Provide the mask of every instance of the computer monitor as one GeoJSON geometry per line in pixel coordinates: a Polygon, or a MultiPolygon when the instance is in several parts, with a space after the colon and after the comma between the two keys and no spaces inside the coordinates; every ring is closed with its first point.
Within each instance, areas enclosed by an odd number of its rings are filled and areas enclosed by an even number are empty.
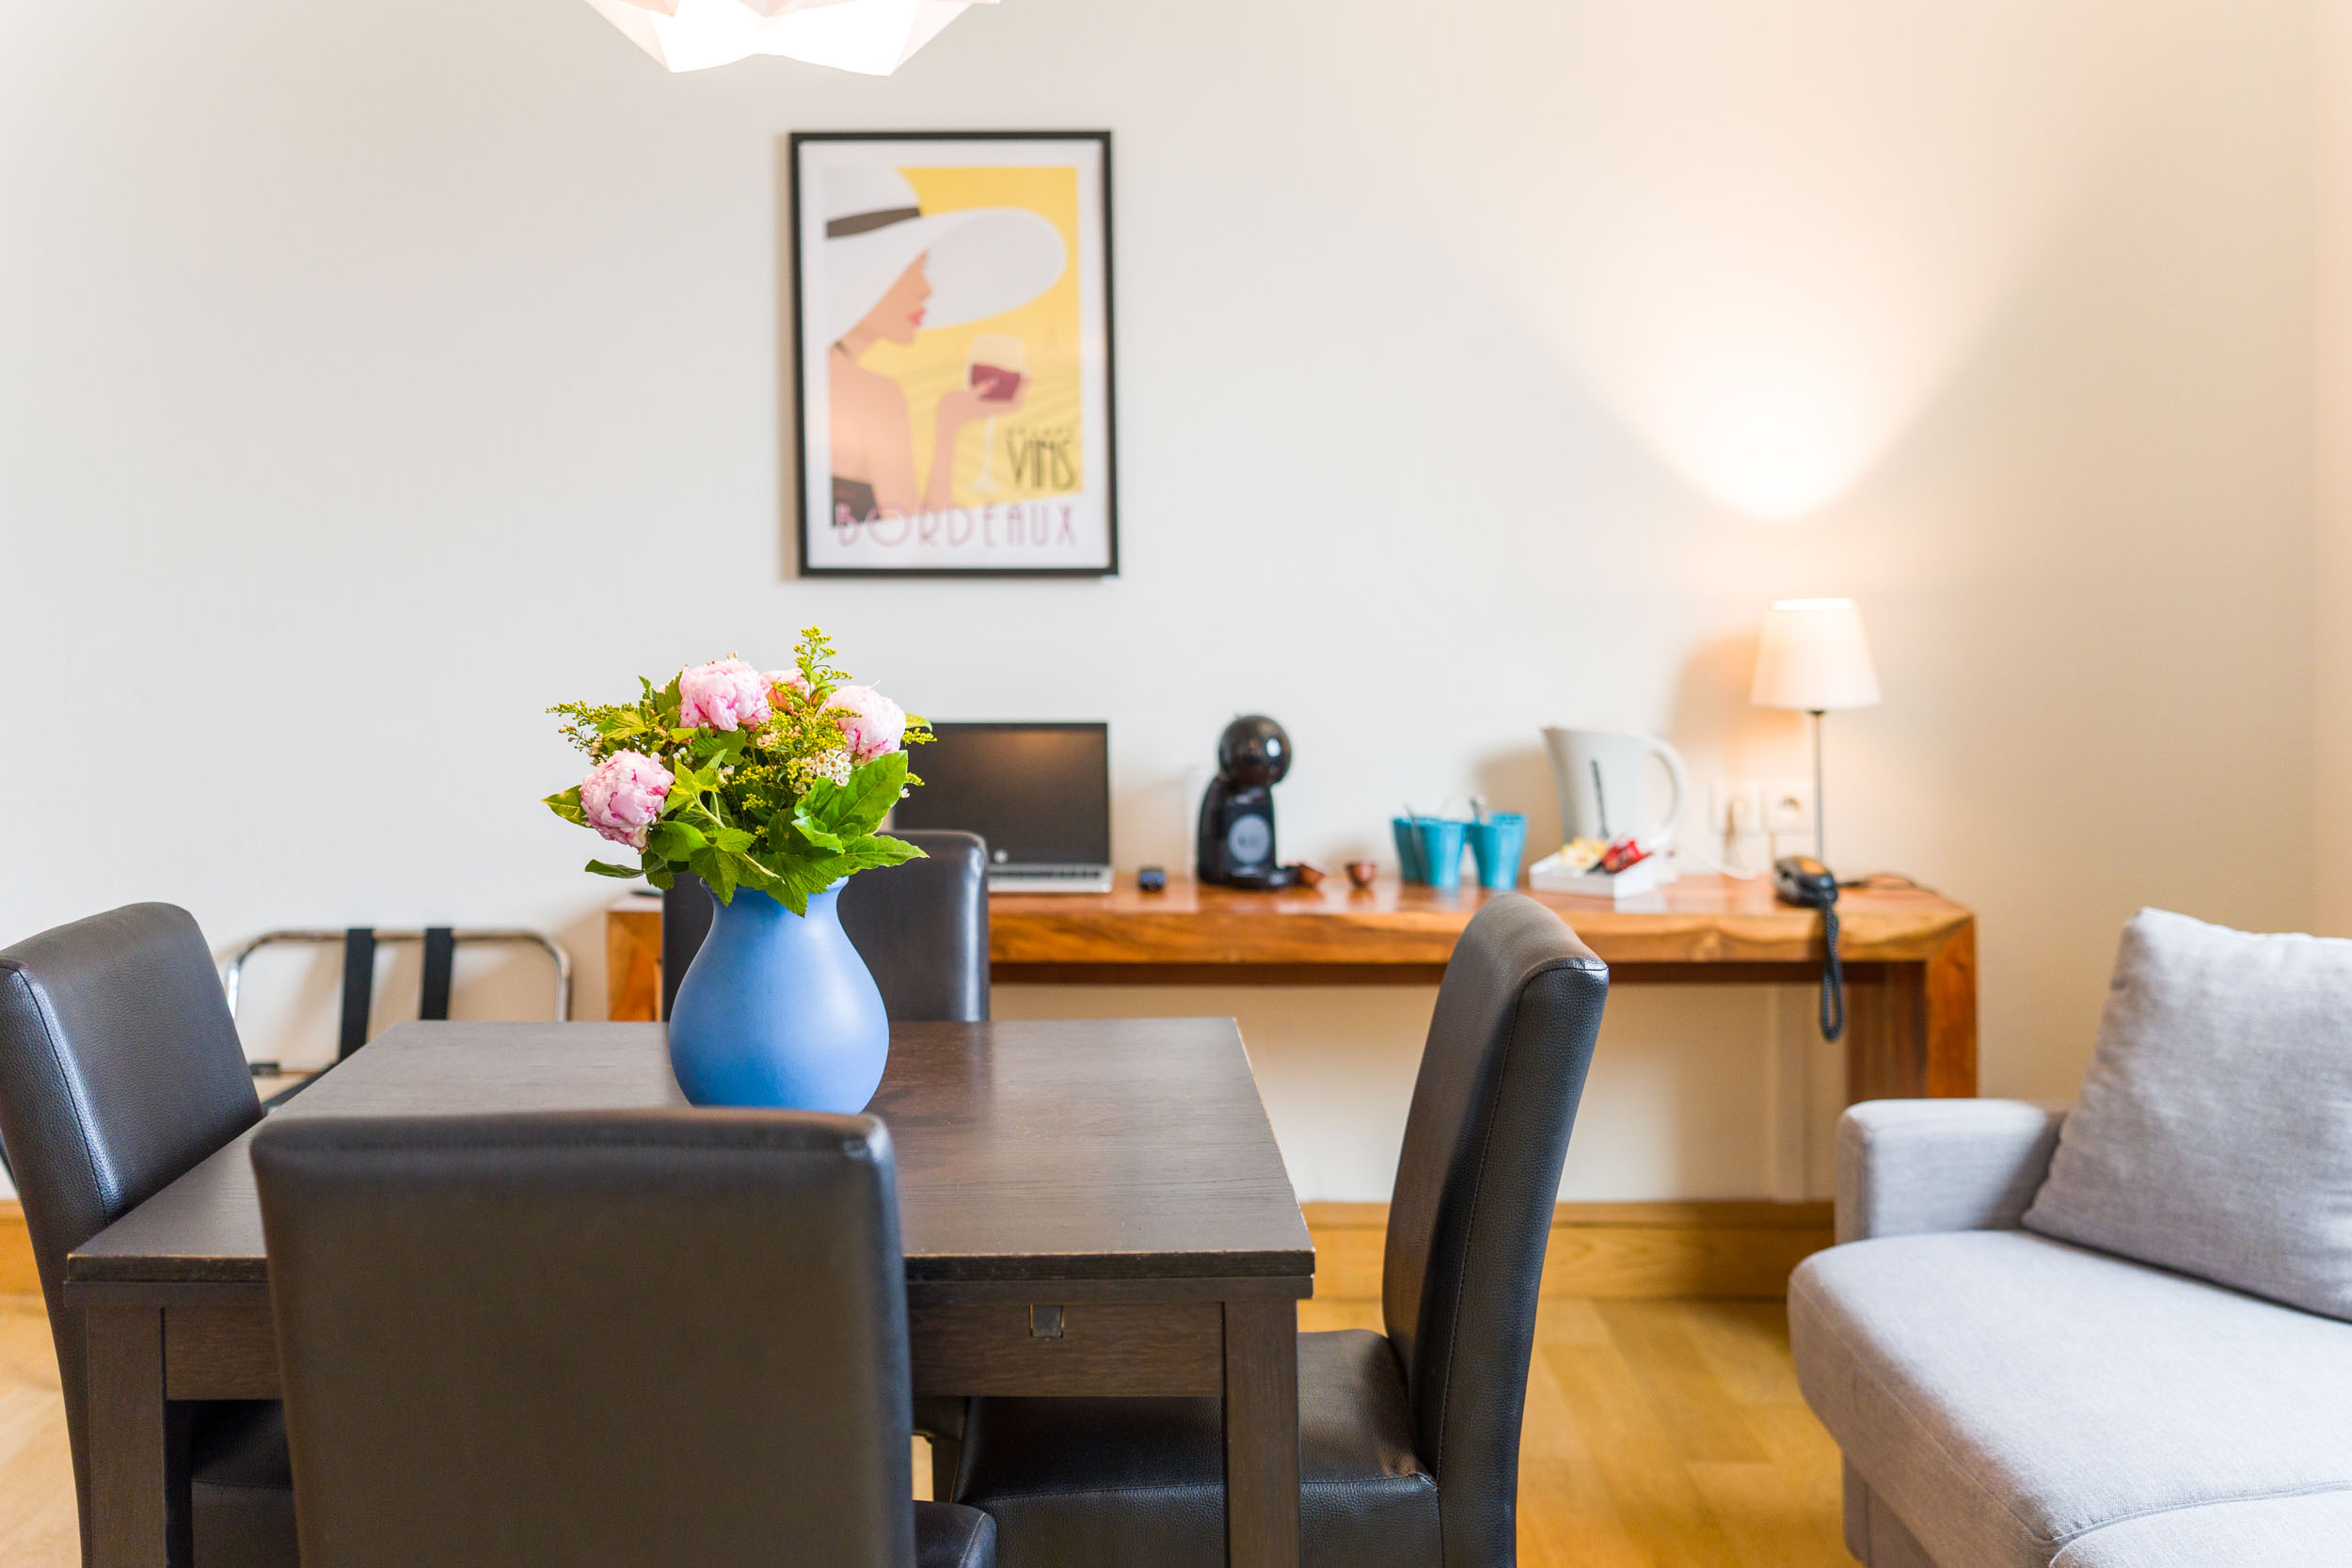
{"type": "Polygon", "coordinates": [[[1009,867],[1035,865],[1105,867],[1110,863],[1109,787],[1106,723],[1098,722],[941,722],[934,725],[935,742],[909,749],[910,768],[925,782],[897,805],[894,824],[909,830],[965,830],[986,840],[991,865],[1009,867]]]}

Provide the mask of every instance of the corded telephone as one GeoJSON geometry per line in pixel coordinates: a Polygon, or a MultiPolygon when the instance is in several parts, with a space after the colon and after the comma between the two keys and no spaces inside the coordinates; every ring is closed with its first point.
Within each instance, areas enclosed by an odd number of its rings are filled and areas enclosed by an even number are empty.
{"type": "Polygon", "coordinates": [[[1841,962],[1838,952],[1838,921],[1836,909],[1839,886],[1833,873],[1819,860],[1806,856],[1789,856],[1774,862],[1772,882],[1775,895],[1784,903],[1822,911],[1826,957],[1820,1004],[1820,1024],[1824,1039],[1835,1041],[1842,1036],[1846,1019],[1841,962]]]}

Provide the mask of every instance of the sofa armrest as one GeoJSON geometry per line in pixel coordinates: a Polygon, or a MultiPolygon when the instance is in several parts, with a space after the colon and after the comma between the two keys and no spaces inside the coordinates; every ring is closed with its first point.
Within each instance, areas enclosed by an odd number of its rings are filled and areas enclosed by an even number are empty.
{"type": "Polygon", "coordinates": [[[2018,1101],[1942,1099],[1868,1101],[1847,1109],[1837,1127],[1836,1230],[1838,1243],[1900,1234],[2016,1227],[2040,1187],[2057,1145],[2065,1112],[2018,1101]]]}

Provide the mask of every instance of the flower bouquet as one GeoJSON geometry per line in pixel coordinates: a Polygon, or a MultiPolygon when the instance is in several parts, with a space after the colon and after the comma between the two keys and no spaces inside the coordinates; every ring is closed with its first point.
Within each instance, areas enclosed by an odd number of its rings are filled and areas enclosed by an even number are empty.
{"type": "Polygon", "coordinates": [[[835,651],[819,627],[803,632],[794,670],[761,673],[733,657],[687,670],[660,689],[644,680],[641,699],[630,705],[564,704],[550,710],[565,718],[563,733],[595,764],[580,784],[546,800],[556,815],[640,852],[636,867],[592,860],[589,871],[670,889],[682,870],[699,877],[723,905],[741,888],[768,894],[796,914],[806,915],[809,898],[857,872],[920,857],[917,847],[875,831],[891,807],[920,781],[909,772],[904,746],[930,740],[929,726],[870,686],[852,685],[832,663],[835,651]]]}
{"type": "Polygon", "coordinates": [[[880,1081],[888,1052],[889,1023],[880,990],[838,918],[840,888],[852,874],[920,858],[918,847],[877,831],[883,816],[918,781],[908,770],[905,746],[930,740],[929,726],[868,686],[850,685],[821,630],[803,631],[794,670],[761,673],[737,657],[691,668],[629,705],[563,704],[564,732],[594,764],[581,784],[546,800],[557,815],[639,852],[638,866],[590,862],[591,872],[646,880],[671,895],[683,873],[700,879],[719,903],[707,936],[677,987],[667,1031],[672,1066],[693,1104],[775,1106],[849,1114],[865,1108],[880,1081]]]}

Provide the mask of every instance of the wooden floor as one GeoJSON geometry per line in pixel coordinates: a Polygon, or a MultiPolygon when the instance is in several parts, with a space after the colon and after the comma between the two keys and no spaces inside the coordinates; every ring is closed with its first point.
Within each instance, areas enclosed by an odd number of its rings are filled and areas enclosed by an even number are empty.
{"type": "MultiPolygon", "coordinates": [[[[1521,1568],[1854,1568],[1842,1544],[1838,1451],[1799,1395],[1790,1360],[1784,1305],[1778,1301],[1689,1299],[1613,1300],[1547,1296],[1541,1302],[1522,1438],[1518,1559],[1521,1568]]],[[[1381,1328],[1378,1301],[1319,1300],[1301,1304],[1302,1329],[1381,1328]]],[[[928,1461],[917,1439],[917,1492],[928,1495],[928,1461]]]]}
{"type": "MultiPolygon", "coordinates": [[[[1837,1451],[1800,1400],[1789,1363],[1784,1308],[1772,1301],[1549,1299],[1542,1302],[1523,1438],[1519,1563],[1535,1568],[1851,1568],[1840,1544],[1837,1451]]],[[[79,1550],[70,1458],[49,1332],[39,1296],[0,1296],[0,1563],[14,1568],[75,1568],[79,1550]]],[[[1302,1327],[1380,1326],[1376,1301],[1314,1301],[1302,1306],[1302,1327]]]]}
{"type": "Polygon", "coordinates": [[[53,1345],[41,1298],[37,1294],[0,1294],[0,1563],[34,1568],[79,1568],[79,1540],[72,1464],[53,1345]]]}

